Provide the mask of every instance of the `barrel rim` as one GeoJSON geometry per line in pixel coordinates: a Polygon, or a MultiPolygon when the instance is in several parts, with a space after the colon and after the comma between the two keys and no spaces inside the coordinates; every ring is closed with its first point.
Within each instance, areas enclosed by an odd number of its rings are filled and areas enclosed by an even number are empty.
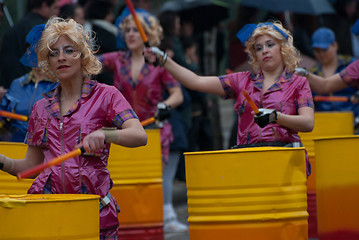
{"type": "Polygon", "coordinates": [[[32,194],[12,195],[0,194],[0,202],[4,199],[8,199],[24,201],[27,203],[37,203],[41,202],[42,204],[46,199],[46,202],[65,202],[72,201],[70,202],[77,201],[82,201],[87,200],[85,201],[92,200],[99,200],[100,196],[99,195],[91,194],[32,194]],[[36,196],[40,196],[36,199],[32,199],[28,197],[33,197],[36,196]]]}
{"type": "Polygon", "coordinates": [[[184,152],[184,155],[190,155],[209,154],[225,154],[241,152],[262,152],[281,151],[298,151],[305,150],[305,147],[298,147],[294,148],[288,147],[252,147],[250,148],[233,149],[219,150],[204,151],[188,152],[184,152]]]}
{"type": "Polygon", "coordinates": [[[312,140],[316,142],[323,141],[333,140],[344,139],[352,139],[359,138],[359,135],[332,135],[334,136],[328,136],[315,138],[312,140]]]}

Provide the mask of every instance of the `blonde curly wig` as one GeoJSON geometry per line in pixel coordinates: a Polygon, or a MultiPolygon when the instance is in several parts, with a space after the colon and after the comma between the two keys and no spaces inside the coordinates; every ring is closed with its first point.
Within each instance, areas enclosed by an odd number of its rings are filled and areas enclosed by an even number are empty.
{"type": "Polygon", "coordinates": [[[249,57],[249,61],[254,71],[259,72],[260,68],[256,58],[255,47],[256,40],[259,36],[268,35],[272,37],[278,41],[280,45],[281,53],[284,65],[289,73],[294,72],[295,68],[298,66],[300,58],[300,54],[298,50],[294,47],[293,42],[293,38],[290,32],[284,28],[280,22],[278,21],[272,23],[287,35],[289,36],[287,40],[283,35],[283,34],[273,28],[273,26],[264,24],[262,25],[258,24],[258,27],[253,32],[251,36],[245,44],[245,50],[249,57]]]}
{"type": "Polygon", "coordinates": [[[52,17],[54,18],[49,19],[42,34],[42,36],[39,42],[37,50],[38,58],[38,62],[39,66],[46,75],[52,80],[57,81],[56,77],[51,71],[49,67],[49,55],[52,51],[51,46],[56,43],[61,36],[65,36],[73,42],[78,52],[77,58],[81,58],[82,72],[84,76],[97,75],[101,70],[102,66],[100,62],[94,54],[94,52],[90,46],[94,46],[94,40],[90,38],[89,34],[85,32],[83,26],[72,19],[65,19],[57,17],[52,17]]]}

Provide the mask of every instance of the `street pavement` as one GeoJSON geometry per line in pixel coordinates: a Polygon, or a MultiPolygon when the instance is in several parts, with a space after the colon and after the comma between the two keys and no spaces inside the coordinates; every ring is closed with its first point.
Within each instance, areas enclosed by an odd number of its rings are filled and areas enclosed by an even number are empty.
{"type": "MultiPolygon", "coordinates": [[[[173,201],[174,207],[178,217],[178,220],[183,223],[188,224],[188,215],[187,194],[186,183],[182,181],[175,180],[173,187],[173,201]]],[[[221,129],[222,129],[223,143],[224,146],[228,146],[228,141],[233,121],[234,116],[233,111],[233,102],[231,101],[219,99],[219,106],[221,129]]],[[[189,232],[183,233],[165,233],[165,240],[189,240],[189,232]]]]}
{"type": "MultiPolygon", "coordinates": [[[[188,216],[187,196],[186,189],[186,183],[182,181],[175,180],[173,187],[173,204],[179,221],[188,225],[188,220],[187,222],[188,216]]],[[[165,240],[189,240],[189,235],[188,230],[187,232],[181,233],[165,233],[165,240]]]]}

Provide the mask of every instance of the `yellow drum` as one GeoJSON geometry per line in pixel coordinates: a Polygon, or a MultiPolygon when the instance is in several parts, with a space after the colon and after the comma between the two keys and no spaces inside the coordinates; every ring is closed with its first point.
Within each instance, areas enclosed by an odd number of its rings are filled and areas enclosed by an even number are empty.
{"type": "Polygon", "coordinates": [[[311,175],[308,179],[307,185],[308,211],[309,214],[308,223],[309,238],[317,238],[317,213],[316,190],[316,168],[315,154],[314,139],[320,137],[334,136],[343,135],[350,135],[354,134],[353,119],[354,117],[352,112],[315,112],[315,125],[313,131],[308,133],[299,133],[304,146],[307,151],[310,163],[311,163],[312,171],[311,175]]]}
{"type": "Polygon", "coordinates": [[[119,214],[120,228],[119,226],[120,239],[134,239],[139,240],[144,239],[148,240],[153,239],[160,240],[164,238],[163,227],[163,202],[162,179],[162,165],[161,156],[160,133],[159,129],[146,130],[148,141],[147,146],[136,148],[126,148],[116,145],[111,145],[108,167],[114,183],[111,193],[116,199],[120,207],[121,211],[119,214]]]}
{"type": "MultiPolygon", "coordinates": [[[[29,189],[34,180],[32,179],[26,179],[19,181],[18,181],[16,177],[2,171],[0,171],[0,194],[26,194],[28,189],[29,189]]],[[[8,157],[15,159],[24,159],[27,149],[27,145],[22,143],[6,142],[0,142],[0,153],[8,157]]]]}
{"type": "Polygon", "coordinates": [[[306,168],[304,148],[276,148],[264,147],[262,148],[254,148],[201,152],[185,153],[189,223],[189,235],[191,240],[216,240],[220,239],[233,240],[251,240],[255,239],[278,240],[303,240],[308,239],[307,219],[306,168]]]}
{"type": "Polygon", "coordinates": [[[99,240],[99,196],[83,194],[82,195],[60,194],[47,195],[42,194],[40,195],[0,195],[0,239],[7,240],[28,240],[32,239],[37,240],[59,239],[90,240],[99,240]]]}
{"type": "Polygon", "coordinates": [[[331,240],[335,239],[346,240],[355,240],[359,239],[359,223],[358,219],[359,213],[359,171],[358,156],[359,136],[338,136],[336,137],[315,139],[315,144],[317,167],[318,170],[316,178],[317,187],[318,235],[320,240],[331,240]]]}

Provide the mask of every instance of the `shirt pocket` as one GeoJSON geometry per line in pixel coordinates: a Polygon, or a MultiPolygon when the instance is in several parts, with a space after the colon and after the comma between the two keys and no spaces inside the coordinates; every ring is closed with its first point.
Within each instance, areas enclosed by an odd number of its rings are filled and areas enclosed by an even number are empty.
{"type": "Polygon", "coordinates": [[[49,119],[47,118],[34,118],[29,124],[29,126],[27,134],[25,139],[25,143],[29,145],[41,147],[44,147],[48,145],[48,125],[49,119]]]}
{"type": "Polygon", "coordinates": [[[294,101],[290,99],[288,100],[279,102],[278,105],[278,110],[283,113],[292,115],[296,115],[297,113],[298,107],[295,101],[294,101]]]}

